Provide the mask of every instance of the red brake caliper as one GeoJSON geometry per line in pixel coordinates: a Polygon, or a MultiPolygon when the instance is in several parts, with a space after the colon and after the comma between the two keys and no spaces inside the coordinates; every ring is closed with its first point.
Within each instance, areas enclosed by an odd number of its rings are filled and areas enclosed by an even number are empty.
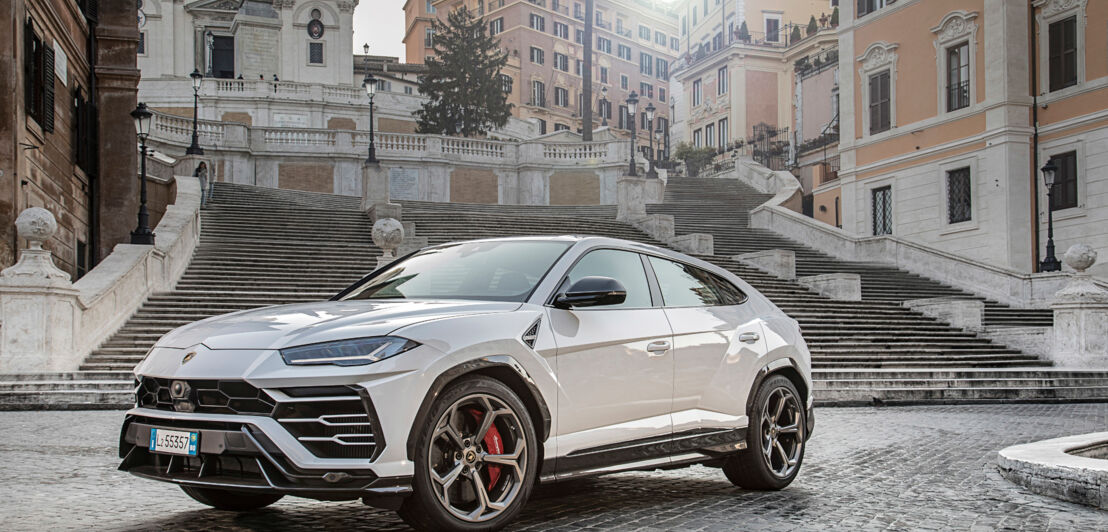
{"type": "MultiPolygon", "coordinates": [[[[499,432],[496,426],[492,425],[487,432],[483,440],[486,454],[497,455],[503,453],[503,443],[499,432]]],[[[501,473],[501,465],[487,465],[488,476],[489,478],[487,489],[491,491],[496,484],[501,473]]],[[[476,409],[470,408],[469,412],[475,419],[479,426],[483,417],[483,413],[476,409]]]]}

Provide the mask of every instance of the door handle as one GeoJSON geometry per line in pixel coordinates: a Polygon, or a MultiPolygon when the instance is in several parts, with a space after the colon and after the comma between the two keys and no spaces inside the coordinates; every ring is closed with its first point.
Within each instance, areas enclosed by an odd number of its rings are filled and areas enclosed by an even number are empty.
{"type": "Polygon", "coordinates": [[[746,332],[740,334],[738,338],[740,342],[748,343],[752,343],[757,342],[760,338],[759,334],[751,332],[746,332]]]}
{"type": "Polygon", "coordinates": [[[655,341],[648,344],[646,349],[650,354],[650,356],[661,356],[665,354],[671,347],[670,341],[655,341]]]}

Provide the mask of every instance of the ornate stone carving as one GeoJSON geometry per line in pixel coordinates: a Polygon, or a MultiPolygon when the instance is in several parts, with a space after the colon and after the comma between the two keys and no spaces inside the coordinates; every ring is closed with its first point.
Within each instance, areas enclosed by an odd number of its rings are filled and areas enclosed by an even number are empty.
{"type": "Polygon", "coordinates": [[[275,9],[290,9],[296,6],[296,0],[273,0],[272,4],[275,9]]]}
{"type": "Polygon", "coordinates": [[[355,8],[358,4],[358,0],[342,0],[337,3],[339,11],[345,13],[353,13],[355,8]]]}
{"type": "Polygon", "coordinates": [[[1108,292],[1096,285],[1091,276],[1086,270],[1096,262],[1097,253],[1091,246],[1084,244],[1075,244],[1068,249],[1063,258],[1064,263],[1074,269],[1076,273],[1071,281],[1061,290],[1056,294],[1055,303],[1108,303],[1108,292]]]}
{"type": "Polygon", "coordinates": [[[896,44],[891,44],[883,42],[877,42],[869,46],[864,54],[856,59],[862,64],[861,69],[864,73],[879,69],[892,64],[896,61],[897,55],[895,51],[899,46],[896,44]]]}
{"type": "Polygon", "coordinates": [[[964,37],[973,33],[977,28],[977,24],[973,21],[977,18],[977,13],[970,13],[963,11],[955,11],[945,16],[939,26],[932,29],[940,42],[946,42],[964,37]]]}
{"type": "Polygon", "coordinates": [[[384,252],[382,258],[394,258],[393,252],[404,241],[404,229],[401,223],[397,220],[393,218],[381,218],[374,223],[371,234],[374,244],[381,248],[384,252]]]}
{"type": "Polygon", "coordinates": [[[1079,273],[1083,273],[1097,261],[1097,252],[1090,246],[1086,244],[1076,244],[1069,248],[1063,257],[1065,264],[1069,266],[1079,273]]]}
{"type": "Polygon", "coordinates": [[[1034,5],[1041,8],[1041,16],[1048,17],[1076,8],[1084,9],[1087,0],[1037,0],[1034,5]]]}
{"type": "Polygon", "coordinates": [[[70,275],[54,266],[51,252],[42,248],[42,243],[54,235],[58,228],[54,217],[50,211],[36,206],[22,211],[15,223],[19,237],[29,240],[29,248],[23,251],[18,262],[14,265],[0,272],[0,283],[7,286],[42,287],[70,287],[70,275]]]}

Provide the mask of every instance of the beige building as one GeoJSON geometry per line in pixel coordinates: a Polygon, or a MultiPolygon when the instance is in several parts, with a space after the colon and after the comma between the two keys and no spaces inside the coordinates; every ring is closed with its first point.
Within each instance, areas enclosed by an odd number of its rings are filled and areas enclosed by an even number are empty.
{"type": "Polygon", "coordinates": [[[442,20],[450,10],[465,5],[474,13],[483,17],[510,57],[501,78],[516,117],[536,122],[541,135],[562,130],[581,131],[583,105],[592,106],[594,129],[606,125],[626,135],[630,128],[625,102],[633,91],[639,96],[637,124],[638,146],[650,150],[645,108],[652,103],[656,110],[654,129],[669,130],[668,98],[670,69],[678,54],[677,16],[667,3],[643,0],[596,0],[593,30],[592,102],[584,102],[583,75],[585,12],[583,0],[495,0],[489,1],[433,0],[438,16],[442,20]],[[607,89],[606,99],[601,89],[607,89]]]}
{"type": "MultiPolygon", "coordinates": [[[[837,46],[834,31],[830,23],[834,3],[823,0],[687,0],[680,5],[682,54],[673,73],[677,121],[675,141],[686,141],[698,146],[713,146],[723,150],[753,136],[755,125],[766,125],[774,144],[778,147],[790,145],[789,128],[793,125],[794,63],[804,57],[814,58],[837,46]],[[816,18],[816,32],[809,32],[808,24],[816,18]],[[797,39],[794,27],[801,33],[797,39]]],[[[786,152],[781,152],[781,165],[785,165],[786,152]]]]}
{"type": "Polygon", "coordinates": [[[406,0],[403,6],[405,14],[405,33],[402,41],[405,46],[405,62],[411,64],[423,64],[427,57],[434,54],[433,45],[433,23],[437,15],[434,0],[406,0]]]}
{"type": "MultiPolygon", "coordinates": [[[[843,229],[859,236],[889,234],[982,263],[1023,272],[1035,271],[1045,248],[1048,203],[1040,168],[1050,159],[1058,168],[1053,197],[1055,239],[1059,256],[1071,245],[1082,241],[1108,255],[1108,41],[1104,29],[1108,20],[1108,2],[1097,0],[901,0],[896,3],[870,0],[842,5],[840,36],[841,168],[837,179],[821,183],[815,190],[816,211],[841,203],[843,229]]],[[[1108,278],[1108,263],[1094,266],[1093,274],[1108,278]]]]}

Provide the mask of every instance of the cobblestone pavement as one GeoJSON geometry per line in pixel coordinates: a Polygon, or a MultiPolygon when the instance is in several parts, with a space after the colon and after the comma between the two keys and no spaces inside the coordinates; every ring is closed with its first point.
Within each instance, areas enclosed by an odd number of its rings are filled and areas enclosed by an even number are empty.
{"type": "MultiPolygon", "coordinates": [[[[745,491],[732,487],[717,469],[700,467],[659,472],[621,474],[540,488],[515,528],[519,530],[736,530],[917,529],[940,530],[1108,530],[1108,513],[1032,494],[1003,480],[995,470],[995,452],[1008,445],[1066,435],[1105,430],[1108,420],[1108,404],[1077,404],[824,409],[817,411],[817,429],[798,480],[785,491],[770,493],[745,491]]],[[[1,412],[0,417],[0,530],[358,530],[405,529],[394,514],[353,503],[325,503],[288,498],[265,510],[245,515],[206,509],[170,485],[138,479],[116,471],[115,448],[120,412],[1,412]]]]}

